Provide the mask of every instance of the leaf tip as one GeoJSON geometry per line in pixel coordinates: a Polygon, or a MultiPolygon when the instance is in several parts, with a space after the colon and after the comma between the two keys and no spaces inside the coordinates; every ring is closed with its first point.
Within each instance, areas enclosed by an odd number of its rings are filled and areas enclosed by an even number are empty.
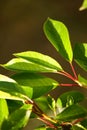
{"type": "Polygon", "coordinates": [[[17,56],[18,53],[13,53],[13,56],[17,56]]]}
{"type": "Polygon", "coordinates": [[[5,68],[6,64],[0,64],[1,67],[5,68]]]}
{"type": "Polygon", "coordinates": [[[85,9],[82,5],[79,9],[79,11],[83,11],[85,9]]]}

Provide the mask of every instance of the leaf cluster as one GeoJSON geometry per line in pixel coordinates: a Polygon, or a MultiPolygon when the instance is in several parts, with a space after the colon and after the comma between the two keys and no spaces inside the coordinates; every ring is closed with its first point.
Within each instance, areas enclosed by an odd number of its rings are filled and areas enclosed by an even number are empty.
{"type": "Polygon", "coordinates": [[[31,118],[37,118],[43,122],[43,126],[39,126],[41,127],[34,129],[37,130],[49,130],[53,129],[57,130],[66,130],[64,129],[73,130],[78,130],[76,129],[86,130],[87,128],[87,111],[86,107],[82,106],[81,103],[82,101],[86,100],[86,98],[83,93],[82,93],[78,91],[71,91],[64,93],[61,95],[56,99],[47,94],[54,89],[60,86],[63,87],[72,87],[74,86],[79,87],[83,87],[86,91],[87,87],[87,79],[80,75],[82,74],[77,74],[77,73],[74,66],[73,67],[73,62],[75,62],[85,71],[87,71],[87,44],[85,43],[76,43],[74,49],[72,49],[71,42],[69,37],[69,33],[67,28],[62,22],[58,21],[49,18],[45,21],[44,26],[44,32],[47,38],[57,51],[62,57],[69,64],[72,71],[72,75],[64,70],[60,63],[53,58],[47,55],[38,52],[30,51],[23,52],[12,54],[17,58],[14,58],[9,61],[5,64],[1,65],[4,68],[14,72],[14,74],[9,77],[4,75],[0,74],[0,129],[3,130],[21,130],[27,123],[31,118]],[[70,79],[74,83],[62,83],[44,75],[44,73],[53,73],[61,75],[66,77],[70,79]]]}

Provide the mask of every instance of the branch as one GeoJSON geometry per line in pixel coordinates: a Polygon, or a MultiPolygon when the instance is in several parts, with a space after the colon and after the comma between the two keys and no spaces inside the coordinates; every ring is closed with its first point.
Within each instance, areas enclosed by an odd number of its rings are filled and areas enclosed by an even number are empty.
{"type": "Polygon", "coordinates": [[[62,84],[64,83],[58,85],[65,87],[63,86],[67,87],[65,86],[69,87],[80,86],[77,84],[62,84]]]}
{"type": "Polygon", "coordinates": [[[72,63],[70,63],[71,68],[76,80],[78,79],[78,77],[76,73],[75,69],[72,63]]]}
{"type": "Polygon", "coordinates": [[[76,79],[70,74],[65,71],[58,71],[57,73],[66,77],[70,79],[75,82],[76,79]]]}
{"type": "Polygon", "coordinates": [[[43,121],[48,127],[49,125],[49,128],[53,128],[53,129],[57,130],[57,126],[53,125],[57,123],[57,122],[58,121],[54,120],[46,115],[44,113],[38,106],[35,102],[30,99],[28,100],[26,100],[25,103],[28,104],[32,104],[33,106],[32,112],[36,114],[37,115],[39,120],[43,121]]]}

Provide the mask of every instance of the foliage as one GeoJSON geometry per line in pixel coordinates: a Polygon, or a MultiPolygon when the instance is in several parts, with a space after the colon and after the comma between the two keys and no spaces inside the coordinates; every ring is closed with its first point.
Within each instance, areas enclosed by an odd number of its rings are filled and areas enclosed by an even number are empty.
{"type": "Polygon", "coordinates": [[[81,11],[85,9],[87,9],[87,0],[84,0],[80,8],[78,9],[81,11]]]}
{"type": "Polygon", "coordinates": [[[43,125],[35,129],[36,130],[53,130],[51,129],[60,130],[75,130],[79,129],[86,130],[87,128],[87,108],[83,105],[80,103],[87,99],[86,98],[83,93],[80,92],[75,90],[66,92],[62,94],[56,99],[55,99],[48,93],[59,86],[64,87],[72,87],[74,86],[79,87],[83,87],[86,91],[87,87],[87,79],[84,78],[81,74],[77,74],[74,67],[73,62],[75,62],[85,71],[87,71],[87,44],[85,43],[81,43],[75,44],[75,46],[73,50],[70,42],[69,33],[67,28],[62,22],[58,21],[48,18],[45,22],[43,27],[44,31],[45,34],[47,38],[55,48],[57,51],[67,62],[69,64],[72,71],[72,75],[64,70],[62,66],[59,63],[59,62],[47,55],[42,54],[38,52],[30,51],[23,52],[12,54],[17,58],[14,58],[9,61],[5,64],[1,64],[1,66],[10,71],[14,71],[14,74],[9,77],[1,74],[0,77],[0,129],[3,130],[21,130],[27,124],[28,120],[32,118],[36,118],[42,121],[43,125]],[[73,83],[62,83],[44,75],[44,73],[53,73],[61,75],[66,77],[73,81],[71,82],[73,83]],[[51,115],[49,114],[47,113],[51,113],[51,115]]]}

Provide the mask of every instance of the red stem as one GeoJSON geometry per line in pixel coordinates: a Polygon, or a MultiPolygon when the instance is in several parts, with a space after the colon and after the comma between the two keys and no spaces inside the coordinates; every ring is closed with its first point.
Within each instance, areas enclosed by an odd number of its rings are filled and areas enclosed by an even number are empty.
{"type": "Polygon", "coordinates": [[[32,104],[33,105],[32,112],[33,112],[37,115],[39,120],[42,120],[46,125],[47,123],[47,126],[51,127],[49,128],[54,128],[56,130],[58,128],[52,123],[56,123],[56,121],[50,118],[46,115],[43,113],[43,112],[38,106],[35,102],[30,99],[28,100],[26,100],[25,103],[28,104],[32,104]]]}
{"type": "Polygon", "coordinates": [[[65,71],[58,71],[57,73],[66,77],[74,81],[74,83],[76,79],[73,77],[71,76],[73,75],[71,75],[65,71]]]}
{"type": "Polygon", "coordinates": [[[72,63],[70,63],[71,68],[76,80],[78,79],[75,69],[72,63]]]}
{"type": "Polygon", "coordinates": [[[57,127],[47,120],[42,117],[39,117],[39,121],[40,120],[49,126],[49,127],[54,129],[57,130],[57,127]]]}
{"type": "Polygon", "coordinates": [[[69,87],[78,86],[78,84],[58,84],[61,86],[65,86],[69,87]]]}

